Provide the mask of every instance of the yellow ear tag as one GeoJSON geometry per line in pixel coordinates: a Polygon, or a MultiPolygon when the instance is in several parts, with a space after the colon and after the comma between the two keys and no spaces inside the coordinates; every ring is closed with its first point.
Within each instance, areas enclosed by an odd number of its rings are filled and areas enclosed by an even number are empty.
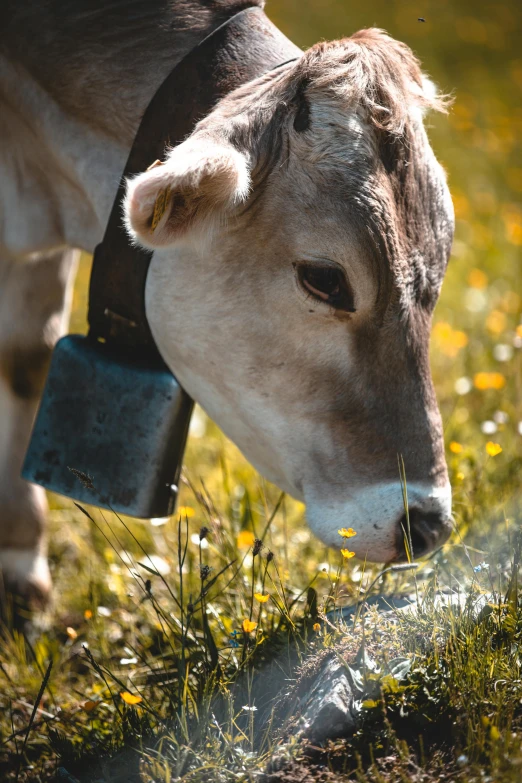
{"type": "Polygon", "coordinates": [[[150,164],[146,171],[149,171],[159,166],[165,165],[164,164],[161,160],[157,159],[151,164],[150,164]]]}
{"type": "Polygon", "coordinates": [[[152,234],[154,232],[166,211],[170,201],[171,193],[171,187],[169,186],[159,193],[156,199],[154,206],[152,220],[150,229],[152,234]]]}

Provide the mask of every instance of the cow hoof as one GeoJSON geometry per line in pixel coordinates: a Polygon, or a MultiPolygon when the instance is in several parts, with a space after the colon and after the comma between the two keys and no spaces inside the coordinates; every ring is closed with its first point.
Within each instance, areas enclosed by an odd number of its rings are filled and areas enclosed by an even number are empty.
{"type": "Polygon", "coordinates": [[[2,581],[0,585],[2,609],[2,618],[7,624],[17,627],[25,625],[32,617],[35,612],[39,612],[46,608],[50,601],[52,584],[47,559],[44,555],[36,553],[32,550],[8,548],[0,551],[0,565],[2,581]]]}

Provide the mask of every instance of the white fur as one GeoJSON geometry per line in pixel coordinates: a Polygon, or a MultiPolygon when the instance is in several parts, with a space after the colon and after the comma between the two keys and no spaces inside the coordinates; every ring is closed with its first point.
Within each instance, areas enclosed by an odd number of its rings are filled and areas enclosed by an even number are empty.
{"type": "MultiPolygon", "coordinates": [[[[0,275],[2,282],[0,289],[0,369],[0,439],[0,553],[6,550],[25,553],[18,560],[23,564],[31,557],[30,552],[37,552],[40,559],[33,569],[40,580],[44,572],[40,561],[45,559],[45,519],[47,508],[45,490],[21,480],[20,473],[38,402],[37,387],[30,391],[30,384],[43,381],[45,366],[31,367],[32,355],[46,354],[61,334],[66,330],[72,294],[72,282],[78,259],[76,250],[30,256],[24,263],[0,258],[0,275]],[[13,362],[18,353],[19,373],[27,376],[28,387],[25,393],[16,389],[16,378],[12,376],[13,362]]],[[[29,572],[25,583],[21,576],[22,566],[17,567],[17,583],[21,590],[31,585],[32,576],[29,572]]],[[[49,586],[45,580],[37,586],[42,597],[46,595],[49,586]]]]}
{"type": "Polygon", "coordinates": [[[102,237],[128,151],[127,147],[104,137],[73,119],[63,112],[28,74],[15,67],[0,55],[0,92],[12,96],[13,100],[0,121],[0,166],[2,173],[0,180],[0,258],[23,258],[32,253],[62,246],[78,247],[91,252],[102,237]]]}
{"type": "Polygon", "coordinates": [[[12,396],[7,387],[7,385],[0,376],[0,474],[4,475],[6,467],[6,462],[9,458],[9,450],[12,444],[13,429],[13,425],[16,420],[14,413],[14,401],[12,396]]]}
{"type": "Polygon", "coordinates": [[[37,550],[27,549],[3,548],[0,552],[0,569],[5,579],[10,585],[17,584],[23,586],[29,584],[37,587],[44,594],[48,593],[51,587],[51,577],[46,556],[37,550]]]}
{"type": "MultiPolygon", "coordinates": [[[[402,485],[398,481],[377,484],[348,490],[343,500],[333,497],[322,497],[316,493],[305,494],[308,521],[312,530],[320,539],[333,548],[346,547],[355,552],[360,559],[392,561],[397,555],[397,536],[400,522],[405,512],[402,485]],[[338,528],[351,527],[357,532],[356,536],[347,540],[338,535],[338,528]]],[[[426,483],[407,484],[408,507],[418,509],[428,513],[439,512],[442,519],[449,519],[451,515],[452,488],[448,483],[440,487],[430,485],[426,483]]]]}
{"type": "Polygon", "coordinates": [[[191,226],[192,241],[197,239],[203,246],[208,247],[219,223],[231,208],[245,200],[250,190],[250,175],[246,157],[230,145],[217,144],[204,136],[200,138],[196,135],[172,150],[168,155],[163,165],[155,167],[129,180],[123,209],[126,226],[131,237],[147,248],[155,249],[170,245],[182,238],[179,231],[173,230],[168,222],[171,212],[170,202],[154,231],[149,230],[148,223],[159,195],[169,189],[172,199],[178,191],[185,198],[198,198],[200,211],[202,206],[201,201],[205,199],[205,219],[191,226]],[[205,179],[205,192],[202,193],[202,184],[205,179]]]}

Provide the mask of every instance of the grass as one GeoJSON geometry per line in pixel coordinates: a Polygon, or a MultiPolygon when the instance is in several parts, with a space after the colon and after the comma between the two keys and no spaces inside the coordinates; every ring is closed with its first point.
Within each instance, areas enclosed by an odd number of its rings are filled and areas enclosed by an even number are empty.
{"type": "MultiPolygon", "coordinates": [[[[279,768],[265,779],[296,781],[304,768],[310,780],[349,779],[364,781],[433,780],[519,780],[522,683],[518,642],[522,628],[517,581],[520,539],[516,500],[516,434],[510,424],[497,436],[504,450],[492,458],[479,427],[472,442],[449,423],[449,459],[456,490],[457,531],[449,543],[415,572],[384,573],[323,548],[305,526],[302,507],[260,479],[219,431],[198,412],[187,458],[179,515],[158,525],[126,519],[54,498],[51,514],[51,558],[55,581],[55,603],[31,640],[6,632],[0,644],[2,780],[36,781],[56,779],[90,781],[253,780],[277,758],[279,768]],[[376,620],[372,653],[381,662],[399,652],[414,661],[406,686],[385,683],[355,737],[320,751],[304,747],[285,736],[280,722],[258,724],[255,707],[269,688],[275,667],[296,680],[290,660],[302,664],[335,649],[353,659],[361,643],[362,619],[351,629],[338,623],[314,631],[317,616],[338,605],[356,603],[369,593],[420,593],[420,611],[398,622],[376,620]],[[483,595],[486,606],[478,622],[465,607],[444,610],[431,601],[436,586],[450,586],[471,600],[483,595]],[[234,696],[232,684],[241,675],[240,697],[234,696]]],[[[466,395],[472,416],[481,409],[484,393],[476,389],[466,395]]],[[[519,356],[509,367],[519,373],[519,356]]]]}

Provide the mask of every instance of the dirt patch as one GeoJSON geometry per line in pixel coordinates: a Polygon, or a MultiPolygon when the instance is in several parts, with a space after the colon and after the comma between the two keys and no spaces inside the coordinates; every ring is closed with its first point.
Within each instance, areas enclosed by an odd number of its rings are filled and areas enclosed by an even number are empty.
{"type": "Polygon", "coordinates": [[[281,770],[266,774],[260,779],[260,783],[341,783],[350,780],[349,776],[330,770],[328,768],[309,763],[305,760],[298,760],[287,763],[281,770]]]}
{"type": "MultiPolygon", "coordinates": [[[[321,753],[309,748],[310,754],[285,763],[280,769],[269,771],[260,779],[260,783],[335,783],[346,783],[353,781],[360,783],[438,783],[459,783],[463,778],[463,771],[455,767],[454,762],[441,752],[435,752],[427,766],[419,766],[418,760],[412,754],[392,753],[383,758],[376,760],[370,767],[363,769],[353,756],[353,751],[344,743],[331,744],[328,751],[321,753]]],[[[467,776],[466,781],[473,780],[467,776]]]]}

